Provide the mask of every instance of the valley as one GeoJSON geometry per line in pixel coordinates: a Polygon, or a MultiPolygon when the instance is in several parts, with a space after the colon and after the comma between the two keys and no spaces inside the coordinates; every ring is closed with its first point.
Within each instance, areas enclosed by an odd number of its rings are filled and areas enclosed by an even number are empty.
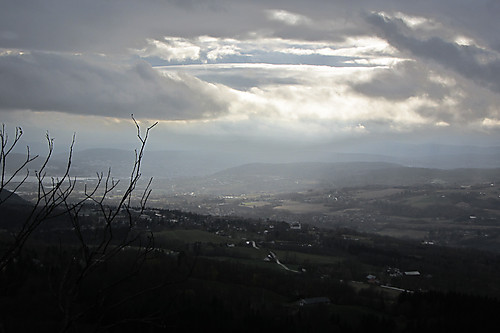
{"type": "MultiPolygon", "coordinates": [[[[438,327],[448,330],[489,327],[496,322],[495,312],[499,308],[500,248],[500,169],[447,169],[413,168],[385,162],[344,162],[336,163],[247,164],[197,177],[155,178],[149,194],[147,179],[142,179],[128,193],[126,177],[87,177],[82,174],[66,180],[72,190],[65,204],[76,201],[77,207],[62,206],[42,217],[42,223],[33,230],[23,249],[0,275],[2,320],[4,327],[25,330],[43,326],[42,331],[52,331],[67,319],[75,330],[93,325],[98,329],[112,327],[109,331],[132,332],[138,329],[155,327],[189,331],[209,328],[221,331],[285,329],[289,331],[318,330],[406,332],[438,327]],[[35,314],[25,323],[23,310],[35,314]],[[124,196],[130,201],[116,210],[124,196]],[[200,320],[191,321],[193,314],[200,320]]],[[[32,220],[30,209],[38,199],[37,183],[29,179],[18,187],[14,182],[15,195],[2,191],[0,247],[7,251],[17,240],[12,236],[24,229],[19,223],[32,220]]],[[[54,178],[46,181],[49,189],[54,178]]]]}

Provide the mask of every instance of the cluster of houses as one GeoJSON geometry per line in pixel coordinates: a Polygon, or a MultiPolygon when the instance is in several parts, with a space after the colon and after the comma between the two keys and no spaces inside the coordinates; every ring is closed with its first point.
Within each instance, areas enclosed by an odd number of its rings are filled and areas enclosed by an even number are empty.
{"type": "MultiPolygon", "coordinates": [[[[404,276],[411,277],[417,277],[421,275],[420,271],[415,270],[411,271],[402,271],[398,268],[390,267],[388,267],[385,273],[391,278],[399,278],[404,276]]],[[[376,275],[370,274],[366,276],[366,282],[370,284],[379,285],[380,285],[380,282],[376,275]]]]}

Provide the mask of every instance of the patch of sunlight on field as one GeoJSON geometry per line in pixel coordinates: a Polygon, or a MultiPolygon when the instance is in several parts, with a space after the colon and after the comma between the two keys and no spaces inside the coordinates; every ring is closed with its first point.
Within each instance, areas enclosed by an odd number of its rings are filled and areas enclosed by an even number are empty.
{"type": "Polygon", "coordinates": [[[417,208],[424,208],[434,204],[450,204],[450,200],[444,195],[443,196],[439,195],[420,195],[408,199],[403,202],[407,204],[417,208]]]}
{"type": "Polygon", "coordinates": [[[281,206],[274,207],[274,209],[281,210],[285,210],[295,214],[312,213],[325,213],[329,211],[329,207],[327,207],[323,204],[302,203],[293,201],[284,201],[281,206]]]}
{"type": "Polygon", "coordinates": [[[424,230],[404,229],[391,228],[387,228],[376,232],[378,234],[384,236],[394,237],[399,238],[420,239],[424,239],[428,236],[429,232],[424,230]]]}
{"type": "Polygon", "coordinates": [[[239,205],[242,206],[250,208],[258,208],[268,206],[271,204],[269,202],[261,201],[254,201],[250,202],[243,202],[239,205]]]}
{"type": "Polygon", "coordinates": [[[376,199],[385,197],[401,193],[405,191],[404,189],[396,188],[388,188],[384,189],[368,189],[364,190],[356,191],[353,196],[358,199],[376,199]]]}

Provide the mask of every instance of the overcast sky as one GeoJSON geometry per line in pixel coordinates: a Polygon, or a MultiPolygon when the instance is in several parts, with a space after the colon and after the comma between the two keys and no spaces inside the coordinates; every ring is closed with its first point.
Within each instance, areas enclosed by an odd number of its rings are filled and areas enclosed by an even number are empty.
{"type": "Polygon", "coordinates": [[[331,0],[285,1],[259,0],[142,0],[2,0],[0,15],[0,121],[10,129],[21,125],[29,142],[42,141],[47,130],[55,137],[57,146],[67,146],[76,131],[78,150],[90,147],[124,147],[135,143],[135,128],[131,122],[131,114],[145,126],[159,120],[151,136],[150,149],[224,149],[228,150],[306,148],[341,150],[353,143],[381,141],[400,142],[499,145],[500,130],[500,0],[331,0]]]}

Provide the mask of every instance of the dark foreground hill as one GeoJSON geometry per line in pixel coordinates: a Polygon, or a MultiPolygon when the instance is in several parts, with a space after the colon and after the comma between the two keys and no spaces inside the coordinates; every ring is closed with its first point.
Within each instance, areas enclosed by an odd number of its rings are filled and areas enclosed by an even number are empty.
{"type": "Polygon", "coordinates": [[[8,200],[9,205],[16,205],[14,206],[23,205],[29,205],[29,202],[22,198],[18,195],[5,189],[1,190],[0,191],[0,204],[8,200]]]}
{"type": "MultiPolygon", "coordinates": [[[[346,229],[325,230],[306,225],[297,228],[280,221],[207,216],[177,211],[148,209],[134,220],[133,232],[140,238],[120,249],[114,257],[99,256],[88,257],[88,253],[98,244],[104,228],[98,211],[89,206],[83,209],[78,229],[60,212],[33,234],[32,240],[15,261],[0,272],[0,325],[5,332],[138,332],[189,332],[212,329],[219,332],[314,331],[362,332],[403,332],[480,330],[497,326],[500,306],[500,257],[496,254],[469,249],[456,249],[378,236],[346,229]],[[83,266],[92,268],[81,274],[83,266]]],[[[3,229],[0,239],[0,249],[4,249],[11,231],[3,229]]],[[[118,222],[113,229],[119,240],[126,225],[118,222]]]]}

